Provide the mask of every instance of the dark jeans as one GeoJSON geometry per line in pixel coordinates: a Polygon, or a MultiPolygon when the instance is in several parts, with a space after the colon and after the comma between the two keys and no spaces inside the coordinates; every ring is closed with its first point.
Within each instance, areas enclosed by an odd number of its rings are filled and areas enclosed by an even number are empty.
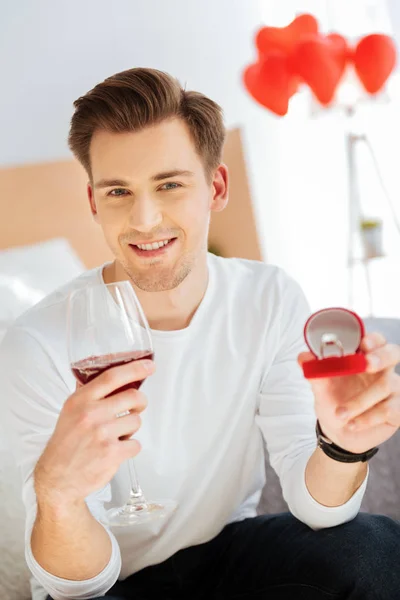
{"type": "Polygon", "coordinates": [[[110,600],[240,600],[395,600],[400,598],[400,523],[387,517],[362,513],[352,521],[334,528],[314,531],[287,513],[278,515],[263,515],[226,526],[219,535],[207,543],[182,550],[163,563],[146,568],[115,584],[104,598],[110,600]]]}

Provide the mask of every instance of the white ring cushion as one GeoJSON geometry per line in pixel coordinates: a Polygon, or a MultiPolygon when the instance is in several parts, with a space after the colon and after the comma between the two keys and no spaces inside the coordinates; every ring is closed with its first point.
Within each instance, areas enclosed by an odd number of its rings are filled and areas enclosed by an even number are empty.
{"type": "MultiPolygon", "coordinates": [[[[362,334],[360,324],[356,317],[352,314],[344,310],[338,309],[327,309],[318,313],[311,318],[305,331],[306,339],[311,350],[316,357],[322,358],[320,350],[322,337],[326,334],[333,334],[343,347],[344,355],[348,355],[356,353],[360,345],[362,334]]],[[[328,344],[324,346],[324,358],[331,356],[339,356],[340,350],[336,344],[328,344]]]]}

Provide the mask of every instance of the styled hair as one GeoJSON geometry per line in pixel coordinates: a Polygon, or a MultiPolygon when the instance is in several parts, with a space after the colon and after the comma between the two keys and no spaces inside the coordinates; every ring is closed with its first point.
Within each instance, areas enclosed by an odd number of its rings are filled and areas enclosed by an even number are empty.
{"type": "Polygon", "coordinates": [[[178,80],[166,73],[155,69],[143,68],[134,68],[116,74],[104,80],[74,102],[75,111],[72,117],[68,141],[71,150],[91,178],[90,147],[92,136],[96,130],[104,130],[117,133],[138,131],[168,119],[180,118],[187,124],[197,153],[203,162],[206,175],[208,178],[221,162],[225,133],[222,108],[200,92],[183,90],[178,80]]]}

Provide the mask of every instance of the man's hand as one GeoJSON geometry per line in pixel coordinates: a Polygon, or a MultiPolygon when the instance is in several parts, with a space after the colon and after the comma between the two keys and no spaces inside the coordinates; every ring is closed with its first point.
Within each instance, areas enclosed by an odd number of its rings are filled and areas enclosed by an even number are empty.
{"type": "Polygon", "coordinates": [[[39,503],[50,505],[64,505],[79,504],[89,495],[105,486],[116,473],[121,463],[139,453],[140,445],[138,441],[128,438],[140,429],[141,421],[139,413],[145,409],[147,402],[143,393],[133,389],[109,395],[127,384],[147,378],[154,370],[154,362],[146,360],[142,360],[109,369],[84,386],[78,386],[76,392],[69,397],[62,408],[55,430],[36,466],[34,474],[35,488],[39,503]],[[119,417],[115,416],[128,411],[129,414],[119,417]]]}
{"type": "MultiPolygon", "coordinates": [[[[323,432],[329,439],[342,448],[353,453],[361,453],[381,444],[393,436],[400,426],[400,376],[394,373],[395,365],[400,362],[400,346],[388,344],[383,336],[377,333],[366,335],[362,341],[361,349],[367,356],[367,370],[362,374],[312,380],[311,384],[315,395],[315,410],[323,432]]],[[[313,358],[312,353],[301,353],[298,359],[300,364],[313,358]]]]}

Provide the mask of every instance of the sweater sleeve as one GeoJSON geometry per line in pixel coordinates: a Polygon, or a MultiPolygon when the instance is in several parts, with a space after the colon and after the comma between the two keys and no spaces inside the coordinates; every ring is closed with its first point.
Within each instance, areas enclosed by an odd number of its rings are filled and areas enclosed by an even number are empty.
{"type": "MultiPolygon", "coordinates": [[[[36,516],[37,506],[33,480],[33,474],[35,466],[55,428],[57,420],[64,402],[71,393],[67,385],[50,354],[39,340],[24,329],[15,326],[10,329],[3,340],[0,349],[1,420],[5,427],[6,436],[22,478],[23,489],[22,494],[26,512],[25,543],[25,553],[27,564],[34,578],[54,600],[78,600],[104,595],[112,586],[119,577],[121,562],[119,546],[113,534],[105,527],[112,543],[112,553],[109,563],[99,575],[86,581],[72,581],[56,577],[42,568],[35,559],[31,550],[31,533],[36,516]]],[[[104,502],[110,500],[111,493],[109,485],[85,499],[93,516],[98,520],[103,509],[104,502]]]]}
{"type": "Polygon", "coordinates": [[[304,324],[311,313],[304,294],[296,282],[288,278],[283,291],[278,320],[280,324],[280,339],[275,357],[262,382],[259,401],[259,410],[256,418],[266,443],[270,457],[271,465],[279,477],[284,497],[293,515],[313,529],[318,529],[336,526],[351,520],[358,514],[365,491],[368,475],[362,485],[347,503],[338,507],[327,507],[320,504],[312,497],[306,486],[305,473],[307,464],[316,447],[314,399],[312,389],[297,362],[298,353],[308,350],[303,337],[304,324]]]}

